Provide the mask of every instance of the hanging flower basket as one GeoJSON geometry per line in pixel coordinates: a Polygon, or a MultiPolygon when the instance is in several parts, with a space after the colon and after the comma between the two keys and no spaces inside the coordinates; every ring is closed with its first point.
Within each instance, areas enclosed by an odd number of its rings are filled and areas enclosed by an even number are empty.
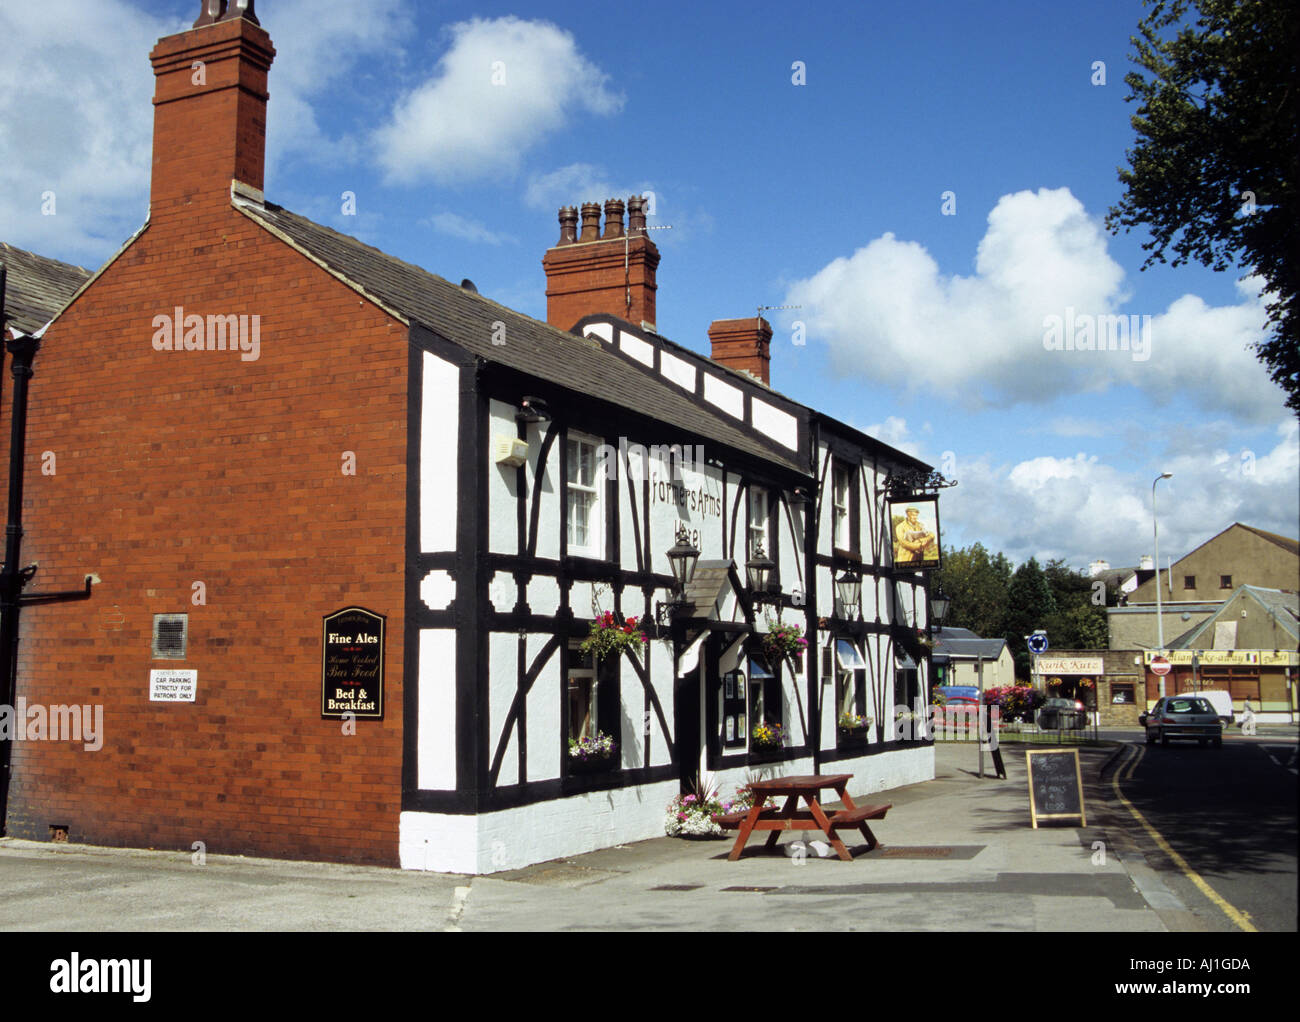
{"type": "Polygon", "coordinates": [[[646,644],[647,640],[643,632],[637,627],[638,619],[634,617],[628,618],[625,623],[619,624],[613,612],[607,612],[600,615],[591,623],[588,636],[579,645],[580,651],[593,656],[598,664],[611,654],[619,654],[629,650],[638,651],[646,644]]]}
{"type": "Polygon", "coordinates": [[[802,655],[809,645],[803,636],[801,626],[793,623],[787,624],[778,620],[774,621],[768,619],[768,631],[764,634],[763,643],[764,649],[769,655],[781,658],[790,658],[795,664],[797,669],[802,669],[802,655]]]}

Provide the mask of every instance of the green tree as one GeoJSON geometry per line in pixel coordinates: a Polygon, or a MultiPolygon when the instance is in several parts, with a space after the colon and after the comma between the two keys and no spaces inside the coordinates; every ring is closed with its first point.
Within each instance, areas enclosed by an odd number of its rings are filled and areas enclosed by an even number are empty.
{"type": "Polygon", "coordinates": [[[1130,168],[1118,171],[1127,192],[1107,214],[1107,227],[1116,232],[1145,224],[1153,237],[1142,247],[1150,253],[1142,269],[1174,252],[1173,267],[1193,259],[1220,272],[1233,266],[1250,268],[1267,282],[1270,335],[1253,346],[1287,396],[1287,405],[1300,415],[1300,320],[1296,306],[1300,258],[1295,225],[1300,218],[1296,192],[1300,171],[1300,134],[1297,111],[1300,95],[1297,55],[1300,51],[1300,6],[1293,0],[1144,0],[1151,9],[1134,38],[1136,70],[1126,74],[1130,100],[1140,103],[1132,119],[1138,145],[1127,153],[1130,168]]]}
{"type": "Polygon", "coordinates": [[[945,626],[966,628],[983,637],[997,637],[1003,633],[1008,591],[1012,572],[1010,564],[1001,553],[992,558],[982,544],[976,543],[972,547],[943,553],[943,569],[936,573],[938,584],[952,601],[945,626]]]}
{"type": "Polygon", "coordinates": [[[1043,626],[1048,633],[1051,644],[1056,649],[1090,649],[1105,648],[1108,643],[1108,626],[1105,610],[1108,594],[1102,596],[1099,603],[1094,603],[1094,580],[1085,574],[1070,568],[1063,560],[1053,559],[1043,569],[1044,577],[1052,593],[1055,611],[1048,616],[1043,626]]]}

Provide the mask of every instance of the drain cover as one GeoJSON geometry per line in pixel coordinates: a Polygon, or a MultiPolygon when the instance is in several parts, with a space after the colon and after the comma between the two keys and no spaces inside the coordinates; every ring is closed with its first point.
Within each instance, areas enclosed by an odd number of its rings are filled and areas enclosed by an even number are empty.
{"type": "Polygon", "coordinates": [[[725,892],[748,892],[763,893],[778,890],[776,886],[732,886],[721,889],[725,892]]]}
{"type": "Polygon", "coordinates": [[[872,853],[872,857],[882,857],[904,859],[951,859],[966,860],[973,859],[986,846],[889,846],[880,848],[872,853]]]}
{"type": "Polygon", "coordinates": [[[703,885],[673,884],[667,884],[654,887],[649,890],[654,891],[664,891],[687,892],[702,889],[703,885]]]}

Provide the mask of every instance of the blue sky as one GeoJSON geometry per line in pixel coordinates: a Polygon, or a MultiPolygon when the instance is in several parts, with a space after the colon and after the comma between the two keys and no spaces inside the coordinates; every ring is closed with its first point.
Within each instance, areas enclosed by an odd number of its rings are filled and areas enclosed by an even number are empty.
{"type": "MultiPolygon", "coordinates": [[[[942,501],[946,544],[983,543],[1012,557],[1133,564],[1151,548],[1150,482],[1161,472],[1161,554],[1179,556],[1236,520],[1295,537],[1300,510],[1297,423],[1247,346],[1264,324],[1258,285],[1196,267],[1140,269],[1146,235],[1109,236],[1100,223],[1121,192],[1116,171],[1133,139],[1123,77],[1142,6],[1134,1],[1059,4],[669,3],[649,9],[592,3],[496,4],[261,0],[257,13],[276,44],[268,132],[268,198],[454,280],[470,277],[484,294],[544,319],[543,251],[558,238],[556,207],[650,190],[659,226],[658,327],[665,336],[707,353],[710,321],[752,315],[759,305],[800,304],[798,311],[773,312],[772,383],[779,390],[932,462],[960,483],[942,501]],[[1143,351],[1047,350],[1048,324],[1117,315],[1148,317],[1143,351]],[[343,215],[343,192],[355,193],[356,215],[343,215]]],[[[145,219],[148,201],[153,41],[192,23],[199,0],[47,0],[0,11],[9,58],[0,68],[0,239],[60,259],[97,266],[145,219]],[[57,196],[56,215],[43,215],[47,191],[57,196]]]]}

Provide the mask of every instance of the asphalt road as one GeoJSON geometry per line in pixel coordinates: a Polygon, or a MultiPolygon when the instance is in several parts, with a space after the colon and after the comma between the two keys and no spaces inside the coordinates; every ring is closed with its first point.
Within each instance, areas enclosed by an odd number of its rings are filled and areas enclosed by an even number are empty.
{"type": "MultiPolygon", "coordinates": [[[[1238,931],[1232,909],[1261,931],[1297,931],[1297,746],[1295,737],[1283,735],[1249,737],[1228,733],[1221,748],[1203,748],[1194,742],[1149,745],[1136,736],[1107,777],[1118,776],[1120,791],[1185,861],[1181,867],[1139,823],[1127,828],[1149,862],[1207,931],[1238,931]],[[1191,874],[1199,875],[1212,893],[1199,886],[1191,874]]],[[[1117,798],[1109,807],[1121,817],[1127,812],[1117,798]]]]}

